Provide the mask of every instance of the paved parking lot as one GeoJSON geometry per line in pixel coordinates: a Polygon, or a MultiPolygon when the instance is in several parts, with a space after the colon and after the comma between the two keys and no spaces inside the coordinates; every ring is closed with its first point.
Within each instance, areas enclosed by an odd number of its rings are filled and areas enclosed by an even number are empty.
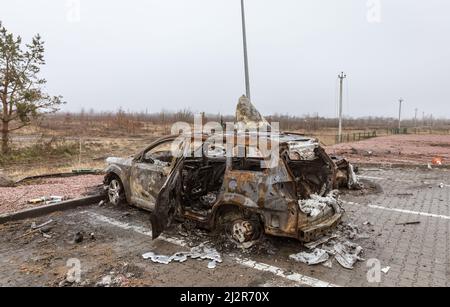
{"type": "Polygon", "coordinates": [[[76,285],[184,286],[450,286],[449,270],[450,264],[450,171],[443,169],[438,170],[408,169],[373,169],[361,169],[360,175],[363,180],[372,182],[370,190],[344,192],[342,196],[346,213],[344,222],[360,226],[366,236],[354,241],[364,248],[363,256],[365,260],[357,263],[353,270],[344,269],[335,261],[331,269],[322,265],[308,266],[289,259],[289,255],[304,250],[301,244],[293,239],[267,238],[259,245],[249,250],[239,249],[217,241],[200,230],[190,229],[186,231],[180,224],[159,239],[152,241],[149,214],[126,206],[117,208],[94,205],[69,211],[56,213],[43,217],[0,225],[0,286],[48,286],[71,285],[64,281],[71,264],[78,260],[81,270],[81,280],[76,285]],[[182,263],[158,264],[142,257],[147,252],[167,255],[186,250],[208,240],[221,254],[223,261],[214,268],[208,268],[208,261],[190,259],[182,263]],[[374,267],[367,264],[377,263],[382,268],[390,267],[387,273],[381,273],[379,282],[369,281],[367,276],[374,267]],[[53,219],[46,230],[45,236],[39,232],[28,234],[32,222],[39,224],[53,219]],[[73,242],[77,232],[83,232],[83,239],[80,243],[73,242]]]}

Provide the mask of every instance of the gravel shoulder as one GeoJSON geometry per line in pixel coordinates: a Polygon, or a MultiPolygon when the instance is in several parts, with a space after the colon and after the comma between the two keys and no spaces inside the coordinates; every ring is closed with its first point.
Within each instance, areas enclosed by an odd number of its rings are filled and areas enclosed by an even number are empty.
{"type": "Polygon", "coordinates": [[[67,200],[77,198],[94,194],[102,185],[103,175],[80,175],[82,176],[77,176],[61,178],[53,178],[39,179],[26,182],[14,187],[0,187],[0,214],[13,212],[42,205],[42,203],[29,203],[30,200],[43,197],[60,196],[67,200]]]}

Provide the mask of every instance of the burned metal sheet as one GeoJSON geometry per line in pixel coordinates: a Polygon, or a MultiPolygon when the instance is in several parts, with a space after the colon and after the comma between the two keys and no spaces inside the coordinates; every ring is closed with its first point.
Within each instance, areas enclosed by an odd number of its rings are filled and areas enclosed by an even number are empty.
{"type": "Polygon", "coordinates": [[[215,248],[210,247],[203,243],[195,247],[192,247],[189,252],[178,252],[170,256],[166,255],[159,255],[153,252],[148,252],[143,254],[142,257],[145,259],[150,259],[152,262],[162,264],[168,264],[172,262],[185,262],[189,258],[194,259],[209,260],[208,264],[208,268],[214,269],[217,263],[222,263],[222,258],[215,248]]]}

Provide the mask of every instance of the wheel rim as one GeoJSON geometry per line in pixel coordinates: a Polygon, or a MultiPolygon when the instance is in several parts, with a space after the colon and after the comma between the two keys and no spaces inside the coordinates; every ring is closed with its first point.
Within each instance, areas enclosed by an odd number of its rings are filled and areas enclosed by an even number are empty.
{"type": "Polygon", "coordinates": [[[231,229],[231,235],[233,239],[240,243],[242,243],[250,241],[254,238],[255,232],[255,228],[253,224],[249,221],[243,220],[238,220],[234,222],[233,223],[231,229]]]}
{"type": "Polygon", "coordinates": [[[121,192],[121,187],[119,182],[117,179],[113,179],[110,183],[108,189],[108,194],[110,203],[116,205],[120,202],[121,192]]]}

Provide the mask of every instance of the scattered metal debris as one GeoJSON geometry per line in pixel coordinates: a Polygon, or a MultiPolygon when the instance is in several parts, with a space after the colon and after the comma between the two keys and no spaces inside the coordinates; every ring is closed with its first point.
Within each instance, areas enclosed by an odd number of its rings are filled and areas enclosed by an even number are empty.
{"type": "Polygon", "coordinates": [[[340,203],[337,196],[339,191],[333,189],[327,196],[323,197],[316,194],[311,195],[311,199],[300,199],[298,202],[301,211],[311,217],[316,217],[320,215],[328,207],[333,208],[340,207],[340,203]]]}
{"type": "Polygon", "coordinates": [[[326,267],[331,269],[333,266],[333,259],[335,258],[331,257],[325,262],[321,264],[326,267]]]}
{"type": "MultiPolygon", "coordinates": [[[[321,263],[331,269],[334,258],[343,267],[347,269],[352,269],[354,265],[357,261],[364,261],[360,256],[363,251],[362,247],[348,240],[359,239],[364,239],[368,238],[360,229],[357,225],[351,224],[345,224],[343,225],[339,225],[337,229],[333,234],[323,237],[316,241],[303,245],[309,249],[315,249],[311,252],[302,252],[288,256],[292,259],[310,265],[321,263]]],[[[364,225],[368,226],[373,225],[369,222],[365,222],[364,225]]]]}
{"type": "Polygon", "coordinates": [[[318,246],[323,244],[329,241],[329,240],[337,238],[337,235],[334,234],[330,236],[325,236],[316,241],[304,244],[304,246],[308,248],[309,249],[314,249],[318,246]]]}
{"type": "Polygon", "coordinates": [[[163,264],[168,264],[174,261],[179,262],[184,262],[189,258],[193,259],[210,260],[208,264],[208,268],[212,269],[216,267],[216,263],[221,263],[222,261],[221,255],[213,248],[208,246],[204,243],[203,243],[195,247],[192,247],[189,252],[178,252],[170,256],[164,255],[158,255],[153,252],[148,252],[143,254],[142,257],[145,259],[149,259],[153,262],[163,264]]]}
{"type": "Polygon", "coordinates": [[[51,219],[39,225],[35,225],[37,224],[34,222],[32,223],[31,228],[32,229],[34,230],[37,229],[41,228],[48,225],[52,223],[54,221],[51,219]]]}
{"type": "Polygon", "coordinates": [[[364,259],[359,256],[363,251],[362,247],[356,244],[347,241],[343,243],[339,242],[334,245],[332,253],[334,253],[336,259],[341,266],[347,269],[353,269],[354,264],[359,260],[364,262],[364,259]]]}
{"type": "Polygon", "coordinates": [[[44,197],[46,196],[34,199],[32,199],[28,200],[27,203],[32,204],[37,204],[44,203],[47,205],[58,203],[63,201],[65,197],[61,196],[56,196],[44,197]]]}
{"type": "Polygon", "coordinates": [[[412,222],[396,223],[395,225],[399,226],[412,225],[416,225],[422,223],[419,221],[412,221],[412,222]]]}
{"type": "Polygon", "coordinates": [[[289,258],[290,258],[296,261],[304,263],[308,265],[313,265],[325,262],[329,259],[329,255],[326,250],[321,249],[317,248],[313,250],[315,251],[309,252],[302,252],[295,254],[290,255],[289,258]]]}
{"type": "Polygon", "coordinates": [[[81,243],[83,241],[84,237],[82,232],[77,232],[74,236],[73,242],[76,243],[81,243]]]}

